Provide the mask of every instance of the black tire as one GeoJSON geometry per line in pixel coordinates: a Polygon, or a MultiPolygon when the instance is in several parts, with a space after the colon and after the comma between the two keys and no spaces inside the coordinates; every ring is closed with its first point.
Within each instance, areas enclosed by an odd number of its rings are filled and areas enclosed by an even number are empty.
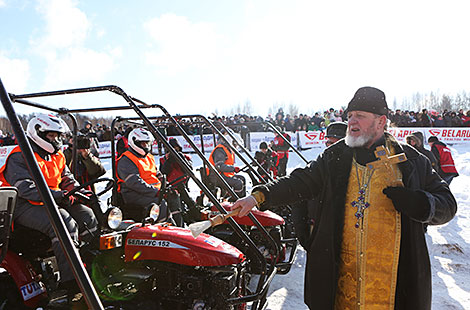
{"type": "Polygon", "coordinates": [[[0,274],[0,310],[20,310],[27,309],[24,304],[22,298],[16,285],[11,277],[8,273],[4,272],[0,274]]]}

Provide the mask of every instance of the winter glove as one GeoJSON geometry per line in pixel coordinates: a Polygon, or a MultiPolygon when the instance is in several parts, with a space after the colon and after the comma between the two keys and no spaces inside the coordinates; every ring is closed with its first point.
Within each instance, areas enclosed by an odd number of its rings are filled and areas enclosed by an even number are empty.
{"type": "Polygon", "coordinates": [[[85,196],[90,197],[94,195],[93,191],[89,190],[82,190],[79,192],[85,195],[85,196]]]}
{"type": "Polygon", "coordinates": [[[410,189],[402,187],[388,187],[383,190],[383,192],[386,196],[391,199],[393,203],[396,210],[406,215],[412,219],[419,222],[424,222],[428,218],[430,211],[430,205],[428,200],[424,192],[410,189]]]}
{"type": "Polygon", "coordinates": [[[98,200],[94,193],[90,190],[81,190],[75,194],[76,202],[80,203],[81,204],[89,205],[91,203],[98,200]]]}
{"type": "MultiPolygon", "coordinates": [[[[72,195],[65,197],[65,195],[63,196],[61,200],[57,202],[59,206],[64,208],[67,207],[72,206],[76,201],[76,197],[72,195]]],[[[64,191],[65,193],[67,192],[65,191],[64,191]]]]}
{"type": "Polygon", "coordinates": [[[234,172],[236,173],[240,172],[241,169],[238,167],[234,167],[234,172]]]}

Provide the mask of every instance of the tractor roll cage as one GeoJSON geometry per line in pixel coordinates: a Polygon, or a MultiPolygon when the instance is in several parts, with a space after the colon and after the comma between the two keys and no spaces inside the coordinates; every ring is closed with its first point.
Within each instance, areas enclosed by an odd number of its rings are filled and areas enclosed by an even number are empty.
{"type": "MultiPolygon", "coordinates": [[[[239,144],[239,146],[249,159],[248,160],[234,147],[229,142],[221,133],[220,129],[224,130],[230,137],[233,141],[236,139],[232,132],[227,129],[226,125],[218,121],[212,121],[202,115],[196,114],[189,115],[178,115],[174,118],[179,122],[185,119],[192,119],[190,124],[207,125],[211,129],[215,145],[216,135],[225,141],[227,146],[239,157],[250,171],[258,178],[259,182],[268,183],[253,166],[249,164],[250,160],[254,164],[264,173],[267,175],[270,181],[274,181],[267,171],[254,158],[249,152],[244,145],[239,144]],[[200,119],[197,122],[193,119],[200,119]]],[[[281,242],[291,247],[289,258],[286,262],[279,262],[278,261],[279,247],[274,243],[274,247],[276,250],[275,261],[279,263],[275,265],[279,273],[287,273],[292,265],[296,255],[298,242],[296,238],[289,238],[287,239],[282,239],[281,242]]],[[[143,125],[139,122],[135,122],[141,118],[127,118],[117,117],[113,122],[111,126],[111,136],[114,136],[115,123],[119,121],[126,121],[135,125],[143,125]]],[[[216,172],[216,176],[225,190],[233,195],[235,194],[230,186],[225,181],[217,170],[211,170],[216,172]]],[[[201,142],[201,150],[203,162],[203,172],[207,166],[210,170],[212,166],[204,156],[204,143],[201,142]]],[[[275,242],[261,225],[263,235],[269,242],[275,242]]],[[[150,117],[149,119],[158,121],[170,119],[166,116],[161,116],[157,117],[150,117]]],[[[188,143],[190,139],[186,132],[178,130],[188,143]]],[[[284,136],[282,136],[291,148],[296,149],[284,136]]],[[[202,142],[204,133],[201,129],[199,134],[202,142]]],[[[111,144],[111,153],[115,154],[114,144],[111,144]]],[[[233,124],[231,127],[239,126],[239,124],[233,124]]],[[[198,152],[193,146],[193,151],[198,152]]],[[[166,122],[166,126],[171,125],[166,122]]],[[[289,209],[292,207],[285,205],[289,209]]],[[[236,195],[232,197],[238,198],[236,195]]],[[[114,162],[112,167],[115,167],[114,162]]],[[[257,124],[264,124],[260,122],[257,124]]],[[[302,158],[304,157],[299,153],[302,158]]]]}
{"type": "MultiPolygon", "coordinates": [[[[203,161],[203,170],[207,166],[216,176],[233,198],[239,198],[233,190],[223,178],[213,165],[208,161],[204,154],[194,143],[183,129],[175,118],[165,112],[166,116],[152,117],[147,118],[150,120],[157,120],[166,119],[171,121],[178,131],[190,145],[203,161]]],[[[221,213],[225,214],[226,211],[213,194],[206,186],[203,182],[199,180],[185,160],[181,158],[177,151],[169,144],[165,136],[156,129],[158,133],[158,140],[164,144],[165,148],[168,148],[173,156],[177,159],[178,163],[183,167],[185,171],[208,197],[221,213]]],[[[251,239],[239,226],[232,218],[228,218],[229,223],[235,231],[250,247],[254,249],[259,260],[263,266],[263,270],[266,270],[267,266],[266,258],[262,254],[251,239]]],[[[280,252],[279,248],[272,237],[253,215],[250,212],[249,216],[255,225],[262,233],[265,239],[273,245],[276,250],[276,262],[280,252]]],[[[201,119],[203,123],[208,125],[220,136],[228,142],[218,129],[205,117],[201,115],[182,116],[178,115],[177,118],[192,117],[196,117],[201,119]]],[[[266,272],[262,271],[255,295],[262,293],[267,286],[265,285],[271,281],[263,283],[266,276],[266,272]]],[[[117,122],[141,120],[141,118],[132,118],[116,117],[111,124],[111,136],[114,136],[114,129],[117,122]]],[[[267,273],[269,275],[268,280],[272,279],[277,270],[274,265],[269,265],[269,269],[267,273]]],[[[251,301],[251,295],[247,296],[235,298],[233,300],[251,301]]],[[[116,154],[114,143],[111,143],[111,153],[116,154]]],[[[113,155],[112,160],[113,171],[116,166],[115,159],[113,155]]],[[[230,146],[231,149],[237,152],[237,155],[240,155],[236,149],[230,146]]],[[[117,174],[113,172],[113,177],[117,179],[117,174]]]]}
{"type": "MultiPolygon", "coordinates": [[[[217,172],[215,168],[198,149],[171,114],[165,108],[159,104],[148,104],[125,93],[120,87],[113,85],[80,88],[43,92],[15,95],[5,93],[5,97],[2,92],[2,104],[6,101],[10,102],[11,109],[18,124],[12,124],[16,128],[15,132],[23,152],[29,161],[36,162],[25,135],[11,104],[10,99],[14,102],[56,113],[60,115],[67,115],[72,119],[74,139],[73,140],[73,155],[72,171],[75,173],[77,157],[76,151],[77,141],[76,137],[78,124],[73,113],[83,113],[128,110],[134,110],[142,122],[157,140],[161,142],[164,146],[176,158],[178,162],[199,187],[222,214],[228,213],[202,181],[197,178],[186,161],[181,158],[178,153],[169,143],[164,135],[157,130],[150,120],[142,111],[142,109],[153,108],[160,109],[167,118],[175,125],[177,129],[187,140],[191,146],[206,163],[211,170],[217,172]],[[107,91],[120,96],[127,102],[129,106],[123,106],[92,108],[71,109],[63,108],[54,108],[41,104],[27,100],[25,99],[64,95],[96,92],[107,91]],[[29,147],[30,154],[25,154],[23,147],[29,147]]],[[[267,291],[271,282],[276,274],[277,270],[273,265],[268,266],[266,259],[256,246],[253,241],[232,218],[228,218],[229,223],[237,234],[253,249],[262,265],[263,266],[255,293],[245,296],[230,299],[229,302],[235,304],[253,301],[252,309],[261,309],[265,306],[267,291]]],[[[274,242],[272,238],[262,226],[256,218],[251,213],[248,215],[258,228],[274,242]]],[[[97,306],[90,308],[95,309],[103,309],[95,291],[95,296],[98,301],[97,306]]],[[[50,204],[52,209],[54,203],[52,197],[50,197],[51,202],[44,199],[46,205],[50,204]]],[[[42,190],[50,194],[44,181],[42,190]]],[[[38,180],[43,177],[38,169],[38,180]]],[[[111,143],[112,151],[115,151],[114,143],[111,143]]],[[[115,156],[112,156],[113,166],[115,163],[115,156]]],[[[68,233],[64,231],[65,236],[64,239],[68,238],[68,233]]],[[[7,111],[7,114],[11,121],[12,116],[7,111]]],[[[57,219],[52,223],[57,223],[61,219],[57,219]]],[[[237,197],[232,189],[232,196],[237,197]]],[[[70,242],[71,252],[74,247],[70,242]]],[[[114,130],[114,122],[110,130],[114,130]]],[[[276,246],[277,252],[279,256],[279,250],[276,246]]],[[[91,290],[94,291],[90,281],[91,290]]],[[[37,188],[42,192],[40,187],[37,188]]]]}

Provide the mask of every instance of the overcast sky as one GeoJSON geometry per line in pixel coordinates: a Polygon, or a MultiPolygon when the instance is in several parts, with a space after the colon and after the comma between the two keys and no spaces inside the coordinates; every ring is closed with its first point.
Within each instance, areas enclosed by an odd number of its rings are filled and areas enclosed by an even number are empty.
{"type": "MultiPolygon", "coordinates": [[[[463,90],[469,91],[470,79],[469,1],[378,1],[215,0],[129,1],[116,0],[84,1],[60,0],[0,0],[0,77],[8,91],[16,94],[111,84],[118,85],[131,95],[147,102],[161,104],[172,114],[227,112],[249,100],[257,113],[265,117],[272,104],[296,105],[305,113],[345,106],[358,87],[369,85],[385,90],[390,105],[417,92],[436,91],[453,95],[463,90]]],[[[62,98],[45,102],[56,107],[84,107],[125,104],[114,95],[62,98]]],[[[18,109],[22,114],[32,111],[18,109]]]]}

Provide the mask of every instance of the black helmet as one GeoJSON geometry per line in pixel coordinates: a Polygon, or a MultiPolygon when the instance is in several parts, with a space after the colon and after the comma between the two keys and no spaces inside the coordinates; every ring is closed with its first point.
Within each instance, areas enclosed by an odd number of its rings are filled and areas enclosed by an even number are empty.
{"type": "Polygon", "coordinates": [[[333,122],[328,125],[326,132],[326,138],[331,137],[335,138],[340,139],[344,138],[346,136],[347,124],[344,122],[333,122]]]}
{"type": "Polygon", "coordinates": [[[170,138],[169,140],[169,144],[174,148],[178,150],[179,147],[179,150],[182,150],[182,148],[180,144],[177,139],[173,138],[170,138]]]}

